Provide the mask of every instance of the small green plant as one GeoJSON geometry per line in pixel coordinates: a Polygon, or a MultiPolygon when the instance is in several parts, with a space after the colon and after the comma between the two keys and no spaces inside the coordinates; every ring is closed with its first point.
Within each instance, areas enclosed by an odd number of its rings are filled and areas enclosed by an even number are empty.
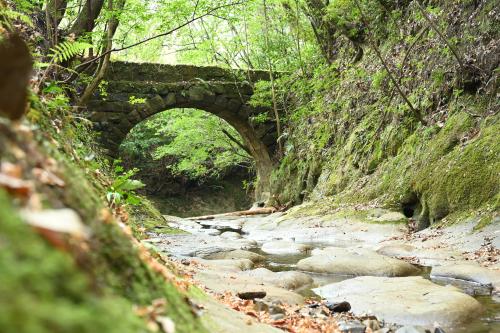
{"type": "Polygon", "coordinates": [[[143,104],[147,101],[146,100],[145,98],[138,98],[134,96],[130,96],[129,99],[129,103],[133,105],[138,104],[143,104]]]}
{"type": "Polygon", "coordinates": [[[139,169],[136,168],[126,171],[124,169],[121,165],[121,160],[114,160],[114,173],[117,175],[114,180],[112,184],[108,190],[106,196],[107,201],[110,206],[114,206],[122,204],[127,204],[135,206],[141,204],[141,198],[136,195],[135,191],[146,186],[141,181],[132,179],[132,177],[138,173],[139,169]]]}
{"type": "Polygon", "coordinates": [[[52,53],[53,61],[57,63],[63,62],[69,60],[77,55],[82,53],[93,47],[92,44],[76,41],[63,41],[55,46],[55,47],[51,49],[52,53]]]}
{"type": "Polygon", "coordinates": [[[262,112],[264,113],[258,113],[260,114],[251,117],[251,121],[256,124],[260,124],[265,123],[270,120],[270,119],[267,112],[262,112]]]}
{"type": "Polygon", "coordinates": [[[104,98],[108,96],[107,87],[108,89],[108,81],[104,80],[103,80],[99,83],[98,87],[99,95],[104,98]]]}

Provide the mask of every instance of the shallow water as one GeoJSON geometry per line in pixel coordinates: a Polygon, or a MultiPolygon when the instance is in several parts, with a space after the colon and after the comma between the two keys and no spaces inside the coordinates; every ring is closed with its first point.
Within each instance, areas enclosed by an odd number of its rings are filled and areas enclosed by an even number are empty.
{"type": "MultiPolygon", "coordinates": [[[[431,280],[430,275],[431,267],[421,266],[420,275],[438,284],[443,285],[451,284],[462,289],[476,298],[484,306],[484,311],[481,316],[474,320],[466,323],[458,327],[446,328],[446,332],[459,333],[500,333],[500,298],[494,299],[490,296],[477,296],[475,295],[484,293],[484,289],[476,290],[470,285],[448,280],[431,280]]],[[[295,254],[286,254],[282,255],[270,254],[265,253],[259,248],[255,248],[250,251],[266,256],[266,261],[261,265],[274,272],[283,271],[297,270],[296,265],[299,260],[306,258],[310,256],[310,252],[295,254]]],[[[305,297],[315,299],[321,299],[311,290],[314,288],[341,281],[352,278],[353,276],[338,275],[332,274],[321,274],[309,272],[304,272],[312,277],[314,281],[313,284],[297,291],[299,293],[305,297]]],[[[309,244],[319,248],[324,247],[326,244],[309,244]]]]}

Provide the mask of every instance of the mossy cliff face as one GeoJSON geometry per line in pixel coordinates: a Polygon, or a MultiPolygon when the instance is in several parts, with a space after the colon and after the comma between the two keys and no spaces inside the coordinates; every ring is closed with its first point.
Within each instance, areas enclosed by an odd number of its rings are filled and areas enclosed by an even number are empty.
{"type": "Polygon", "coordinates": [[[435,1],[432,5],[434,20],[459,51],[461,56],[475,59],[479,72],[472,81],[462,69],[446,45],[434,31],[427,26],[415,4],[386,13],[384,21],[369,38],[379,41],[378,48],[412,105],[423,115],[425,123],[420,122],[396,90],[381,63],[368,44],[363,46],[365,51],[362,60],[354,64],[350,62],[349,43],[341,44],[338,57],[332,66],[316,69],[310,81],[296,81],[292,86],[294,97],[292,101],[294,111],[288,119],[288,131],[287,153],[273,175],[273,195],[280,204],[313,200],[322,212],[342,204],[374,204],[404,211],[409,216],[415,216],[420,229],[446,217],[455,220],[473,215],[489,221],[498,209],[500,154],[500,131],[496,82],[498,78],[498,57],[490,48],[499,40],[498,19],[495,15],[493,1],[482,1],[480,5],[467,2],[435,1]]]}
{"type": "Polygon", "coordinates": [[[91,140],[83,141],[78,137],[90,137],[84,127],[66,125],[56,131],[54,126],[45,124],[49,117],[45,108],[37,105],[40,129],[32,131],[17,128],[4,120],[0,120],[0,163],[11,163],[22,172],[21,179],[30,182],[34,188],[29,203],[15,194],[6,194],[0,187],[0,332],[32,332],[36,333],[53,332],[149,332],[148,318],[138,317],[137,307],[149,306],[156,300],[165,300],[159,315],[168,317],[174,321],[177,332],[205,332],[204,328],[192,311],[186,293],[177,287],[176,283],[156,271],[144,258],[143,252],[124,230],[130,228],[138,238],[144,237],[144,232],[147,228],[165,223],[159,212],[146,202],[127,213],[121,209],[121,222],[129,225],[124,229],[111,214],[104,204],[107,184],[111,182],[105,174],[106,163],[99,158],[87,159],[82,158],[94,152],[91,140]],[[69,208],[75,211],[90,231],[90,238],[84,241],[70,240],[68,249],[62,250],[52,244],[51,238],[38,233],[18,216],[19,210],[27,206],[34,210],[69,208]],[[36,176],[35,168],[49,168],[64,182],[64,186],[55,186],[48,181],[36,176]],[[33,206],[33,200],[40,203],[33,206]]]}

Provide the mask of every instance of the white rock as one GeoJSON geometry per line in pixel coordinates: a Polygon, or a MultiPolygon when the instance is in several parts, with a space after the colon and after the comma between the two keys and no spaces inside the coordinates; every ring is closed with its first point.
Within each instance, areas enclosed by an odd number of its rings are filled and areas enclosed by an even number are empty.
{"type": "Polygon", "coordinates": [[[221,238],[226,239],[239,239],[243,237],[239,234],[240,233],[230,231],[227,231],[220,234],[221,238]]]}
{"type": "Polygon", "coordinates": [[[365,249],[361,249],[328,247],[322,250],[315,250],[313,256],[300,260],[297,264],[298,269],[311,272],[358,276],[364,275],[377,276],[405,276],[417,274],[419,269],[405,261],[384,256],[370,250],[365,249]]]}
{"type": "Polygon", "coordinates": [[[317,294],[332,302],[348,301],[351,305],[351,310],[355,315],[374,314],[379,320],[406,325],[415,325],[431,327],[436,323],[443,327],[452,327],[476,317],[482,312],[482,305],[472,297],[465,294],[455,287],[448,286],[444,287],[433,283],[419,276],[409,277],[398,277],[392,278],[363,276],[324,286],[312,290],[317,294]]]}
{"type": "Polygon", "coordinates": [[[311,246],[303,244],[293,242],[291,241],[280,240],[274,241],[267,242],[263,244],[261,250],[264,252],[271,254],[297,254],[305,252],[311,249],[311,246]]]}

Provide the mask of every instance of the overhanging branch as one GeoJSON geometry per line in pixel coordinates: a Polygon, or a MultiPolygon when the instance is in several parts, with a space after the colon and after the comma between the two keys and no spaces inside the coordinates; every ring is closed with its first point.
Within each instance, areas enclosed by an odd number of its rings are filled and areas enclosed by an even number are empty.
{"type": "Polygon", "coordinates": [[[215,7],[200,15],[192,18],[184,23],[176,27],[165,32],[145,39],[127,46],[119,48],[114,48],[105,52],[98,56],[75,67],[77,69],[92,63],[104,57],[109,54],[114,52],[118,52],[132,48],[148,42],[155,39],[169,35],[194,22],[200,19],[210,15],[214,12],[223,8],[240,5],[246,3],[246,1],[242,1],[233,3],[226,4],[215,7]]]}

